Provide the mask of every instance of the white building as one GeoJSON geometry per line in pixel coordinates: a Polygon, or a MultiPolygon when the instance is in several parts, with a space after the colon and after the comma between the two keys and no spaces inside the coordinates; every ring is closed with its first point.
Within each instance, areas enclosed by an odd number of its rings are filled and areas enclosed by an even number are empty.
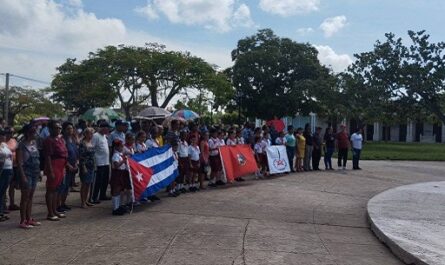
{"type": "MultiPolygon", "coordinates": [[[[440,143],[445,143],[445,124],[433,124],[422,122],[409,121],[405,124],[403,124],[388,126],[383,125],[382,123],[376,122],[364,126],[365,139],[368,141],[381,141],[404,142],[440,143]]],[[[349,128],[349,131],[353,131],[358,125],[353,121],[345,120],[341,121],[336,124],[331,124],[325,120],[318,117],[315,113],[312,113],[308,116],[304,116],[286,117],[282,119],[286,125],[292,125],[296,128],[304,128],[305,124],[310,123],[313,132],[316,127],[320,127],[324,130],[331,125],[337,129],[342,122],[349,128]]]]}

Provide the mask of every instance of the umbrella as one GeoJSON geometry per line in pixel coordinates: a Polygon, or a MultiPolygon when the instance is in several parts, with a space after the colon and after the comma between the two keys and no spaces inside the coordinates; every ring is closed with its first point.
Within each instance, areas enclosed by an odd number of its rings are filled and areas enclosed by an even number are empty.
{"type": "Polygon", "coordinates": [[[134,116],[133,119],[138,120],[153,120],[153,118],[150,118],[142,116],[134,116]]]}
{"type": "Polygon", "coordinates": [[[146,108],[140,112],[139,113],[137,116],[146,117],[144,118],[152,119],[165,118],[171,115],[172,114],[168,111],[162,108],[152,106],[147,108],[146,108]]]}
{"type": "Polygon", "coordinates": [[[105,120],[110,121],[114,119],[121,119],[121,117],[118,113],[111,109],[107,108],[92,108],[85,112],[81,117],[82,119],[95,122],[101,119],[105,120]]]}
{"type": "Polygon", "coordinates": [[[184,110],[180,110],[176,111],[172,114],[173,117],[182,118],[186,120],[192,120],[196,119],[200,117],[198,114],[193,111],[185,109],[184,110]]]}
{"type": "Polygon", "coordinates": [[[41,116],[41,117],[34,118],[33,121],[36,122],[42,122],[49,121],[50,119],[50,118],[45,116],[41,116]]]}
{"type": "Polygon", "coordinates": [[[181,122],[184,122],[185,124],[186,120],[184,118],[171,116],[169,117],[168,117],[163,121],[162,126],[165,127],[169,127],[172,120],[177,120],[181,122]]]}

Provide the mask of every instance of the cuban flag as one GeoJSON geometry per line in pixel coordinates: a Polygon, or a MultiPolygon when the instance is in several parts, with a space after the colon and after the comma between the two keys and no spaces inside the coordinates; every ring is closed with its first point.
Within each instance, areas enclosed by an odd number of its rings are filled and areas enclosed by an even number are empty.
{"type": "Polygon", "coordinates": [[[159,148],[152,148],[143,153],[133,155],[128,160],[134,195],[134,199],[138,201],[143,198],[145,198],[155,194],[155,193],[171,184],[175,180],[178,175],[178,163],[175,157],[172,149],[170,145],[166,145],[159,148]]]}

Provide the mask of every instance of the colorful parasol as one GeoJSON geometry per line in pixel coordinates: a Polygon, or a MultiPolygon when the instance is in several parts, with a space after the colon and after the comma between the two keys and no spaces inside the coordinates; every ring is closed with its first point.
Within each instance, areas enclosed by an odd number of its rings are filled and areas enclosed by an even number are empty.
{"type": "Polygon", "coordinates": [[[194,120],[200,117],[198,114],[193,111],[186,109],[182,109],[184,110],[179,110],[174,112],[171,117],[182,118],[188,121],[189,120],[194,120]]]}

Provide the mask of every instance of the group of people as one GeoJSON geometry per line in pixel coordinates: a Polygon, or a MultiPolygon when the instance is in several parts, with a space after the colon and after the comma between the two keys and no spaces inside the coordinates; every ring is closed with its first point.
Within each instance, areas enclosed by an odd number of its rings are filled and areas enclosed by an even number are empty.
{"type": "Polygon", "coordinates": [[[350,137],[346,130],[346,126],[342,123],[338,132],[334,133],[333,128],[328,126],[322,136],[322,127],[316,127],[314,133],[311,132],[310,124],[306,124],[304,129],[298,127],[295,131],[293,126],[288,126],[287,135],[282,131],[276,141],[276,144],[285,145],[292,172],[301,172],[306,171],[319,170],[322,154],[324,154],[324,160],[325,170],[334,170],[332,164],[332,157],[335,151],[337,151],[337,164],[339,169],[346,169],[349,148],[352,152],[353,170],[360,170],[359,163],[363,141],[362,129],[358,127],[350,137]]]}
{"type": "MultiPolygon", "coordinates": [[[[338,149],[338,166],[345,169],[349,147],[352,143],[354,169],[360,169],[358,162],[363,139],[359,129],[350,138],[343,125],[335,135],[332,128],[327,128],[323,137],[318,126],[313,134],[308,124],[305,129],[289,126],[287,132],[277,132],[273,126],[255,127],[247,122],[242,129],[235,126],[214,126],[210,128],[192,122],[187,125],[177,120],[172,120],[168,128],[164,128],[153,122],[143,121],[128,122],[120,120],[114,121],[114,127],[104,120],[89,124],[82,120],[75,126],[72,122],[51,120],[42,124],[34,122],[27,123],[16,135],[11,127],[0,128],[0,222],[8,220],[8,211],[20,210],[20,220],[19,227],[26,229],[41,225],[32,216],[33,196],[38,182],[42,180],[42,176],[46,176],[46,191],[47,221],[58,221],[63,219],[71,208],[67,203],[67,198],[70,192],[78,191],[80,195],[80,207],[86,209],[107,200],[112,200],[112,215],[123,215],[129,212],[131,207],[140,203],[133,200],[127,159],[133,155],[168,144],[172,147],[175,159],[178,164],[178,177],[166,188],[169,197],[176,197],[183,193],[194,192],[211,187],[226,185],[227,181],[218,148],[224,145],[247,144],[251,146],[258,165],[257,178],[267,177],[269,173],[266,150],[269,145],[285,145],[292,172],[318,170],[323,149],[326,170],[332,170],[332,154],[338,149]],[[14,199],[14,190],[19,187],[21,191],[20,206],[16,205],[14,199]],[[80,178],[80,190],[76,190],[76,176],[80,178]],[[6,206],[6,193],[9,186],[9,207],[6,206]],[[107,196],[109,185],[111,189],[111,196],[107,196]]],[[[141,202],[161,200],[155,194],[141,199],[141,202]]],[[[245,181],[241,176],[234,181],[245,181]]]]}

